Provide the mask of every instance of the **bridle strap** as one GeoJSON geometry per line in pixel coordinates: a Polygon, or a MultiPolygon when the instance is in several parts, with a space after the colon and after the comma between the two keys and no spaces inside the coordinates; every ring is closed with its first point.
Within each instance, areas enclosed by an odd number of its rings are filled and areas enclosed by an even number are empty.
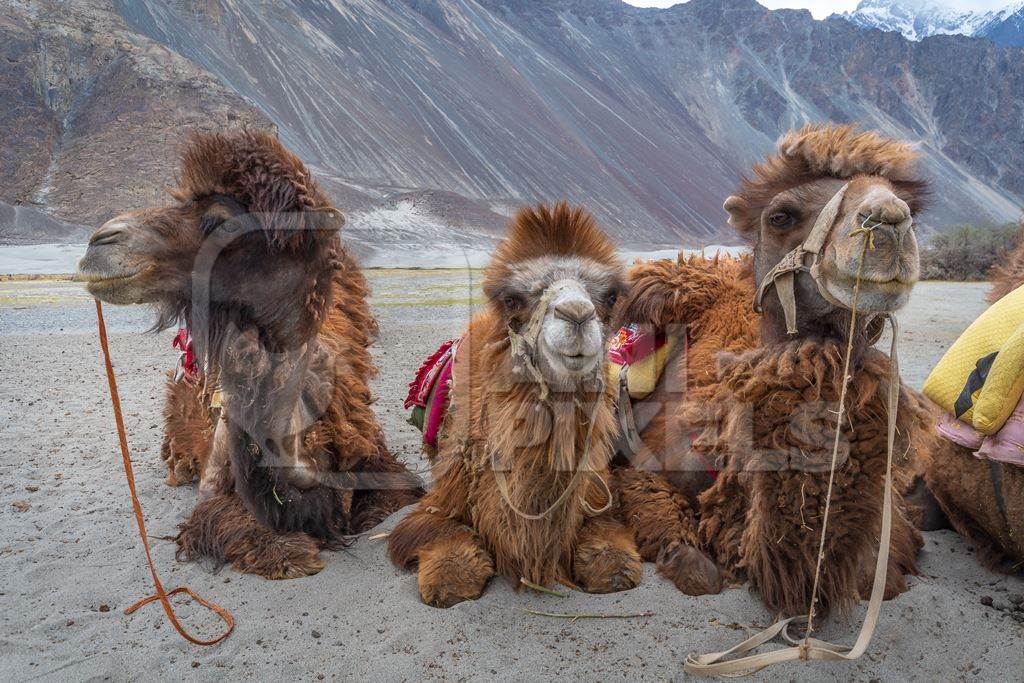
{"type": "Polygon", "coordinates": [[[823,247],[838,215],[849,183],[846,183],[837,191],[821,210],[810,232],[802,243],[788,253],[772,268],[767,272],[757,288],[753,302],[754,311],[760,313],[763,309],[763,300],[769,288],[774,287],[784,313],[787,334],[796,334],[798,330],[796,320],[795,274],[800,271],[809,271],[818,284],[819,290],[823,289],[816,267],[823,247]],[[808,254],[812,262],[806,263],[808,254]]]}

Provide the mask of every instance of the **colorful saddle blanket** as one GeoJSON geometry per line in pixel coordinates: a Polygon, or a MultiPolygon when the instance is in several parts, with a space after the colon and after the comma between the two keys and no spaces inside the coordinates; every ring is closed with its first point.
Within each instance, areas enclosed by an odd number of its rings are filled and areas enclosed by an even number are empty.
{"type": "Polygon", "coordinates": [[[406,409],[413,408],[409,421],[423,433],[423,444],[436,450],[440,427],[448,406],[453,367],[459,339],[447,341],[421,365],[409,387],[409,391],[404,403],[406,409]]]}
{"type": "MultiPolygon", "coordinates": [[[[644,398],[654,390],[677,343],[675,338],[645,330],[634,323],[621,328],[608,343],[608,378],[614,387],[624,383],[627,395],[619,395],[620,403],[644,398]]],[[[436,450],[440,428],[448,407],[453,369],[459,343],[459,339],[445,341],[417,370],[404,403],[406,409],[412,409],[409,421],[422,432],[424,445],[436,450]]]]}

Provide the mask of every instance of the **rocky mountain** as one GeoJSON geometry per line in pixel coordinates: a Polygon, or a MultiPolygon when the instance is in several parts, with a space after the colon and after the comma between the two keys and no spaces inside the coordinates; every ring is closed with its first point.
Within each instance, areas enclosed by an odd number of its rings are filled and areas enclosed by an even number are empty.
{"type": "Polygon", "coordinates": [[[1016,0],[999,9],[987,11],[965,11],[956,9],[936,0],[862,0],[853,11],[836,15],[859,26],[900,33],[909,40],[918,40],[935,35],[950,35],[955,34],[982,37],[1004,46],[1024,46],[1024,0],[1016,0]]]}
{"type": "MultiPolygon", "coordinates": [[[[242,125],[273,128],[272,122],[261,112],[213,76],[168,47],[129,29],[108,2],[3,1],[0,23],[0,136],[5,141],[0,156],[0,201],[46,212],[60,221],[93,226],[110,216],[114,206],[137,206],[158,198],[172,177],[167,161],[180,143],[183,130],[210,130],[242,125]]],[[[27,240],[59,231],[53,226],[39,234],[34,221],[4,222],[0,232],[6,240],[27,240]]]]}
{"type": "Polygon", "coordinates": [[[752,0],[695,0],[663,10],[636,8],[614,0],[186,0],[0,0],[4,55],[2,101],[28,101],[25,115],[0,111],[1,134],[24,140],[5,156],[3,171],[29,170],[16,188],[0,187],[0,200],[34,205],[64,219],[93,224],[115,208],[138,203],[159,192],[182,134],[191,126],[276,125],[282,138],[317,170],[340,207],[350,212],[349,232],[366,243],[418,245],[491,238],[516,202],[565,197],[586,203],[625,245],[696,244],[734,239],[725,226],[721,204],[740,176],[786,129],[811,121],[853,121],[917,141],[936,191],[930,224],[1007,219],[1020,214],[1024,182],[1024,51],[955,35],[916,43],[896,34],[872,33],[843,20],[815,21],[806,11],[769,11],[752,0]]]}

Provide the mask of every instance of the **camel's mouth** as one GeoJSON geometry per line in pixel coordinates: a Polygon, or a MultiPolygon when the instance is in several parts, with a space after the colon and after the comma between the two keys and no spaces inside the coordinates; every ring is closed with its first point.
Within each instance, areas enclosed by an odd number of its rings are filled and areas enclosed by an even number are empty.
{"type": "Polygon", "coordinates": [[[825,277],[822,282],[828,297],[837,301],[847,308],[853,308],[856,298],[856,305],[859,310],[877,313],[887,313],[896,311],[907,303],[915,281],[908,281],[899,276],[886,279],[878,275],[867,277],[862,275],[858,288],[856,276],[840,273],[825,277]]]}
{"type": "Polygon", "coordinates": [[[560,353],[552,354],[552,359],[558,372],[568,377],[579,377],[587,375],[593,370],[600,360],[599,354],[591,354],[579,352],[572,353],[560,353]]]}
{"type": "Polygon", "coordinates": [[[138,288],[134,286],[143,274],[142,269],[134,271],[114,274],[106,273],[96,273],[79,270],[75,275],[73,280],[84,283],[87,292],[97,298],[108,303],[125,305],[129,304],[140,303],[137,298],[138,288]]]}

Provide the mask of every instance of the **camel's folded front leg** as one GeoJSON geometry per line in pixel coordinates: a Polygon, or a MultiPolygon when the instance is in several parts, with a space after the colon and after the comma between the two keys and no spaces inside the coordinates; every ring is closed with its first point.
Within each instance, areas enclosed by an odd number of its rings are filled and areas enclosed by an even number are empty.
{"type": "Polygon", "coordinates": [[[203,475],[207,458],[211,449],[214,429],[214,421],[211,410],[205,401],[206,397],[200,388],[181,382],[168,381],[164,411],[165,425],[161,456],[167,467],[168,475],[165,483],[170,486],[178,486],[190,483],[203,475]]]}
{"type": "Polygon", "coordinates": [[[620,502],[622,517],[633,533],[641,557],[646,561],[656,562],[660,573],[667,577],[683,592],[689,595],[713,594],[721,591],[721,578],[718,568],[699,548],[696,519],[692,508],[681,494],[663,477],[657,474],[627,468],[614,471],[613,477],[614,487],[620,502]]]}
{"type": "Polygon", "coordinates": [[[199,503],[188,520],[181,525],[177,539],[179,559],[193,560],[205,557],[230,564],[239,571],[260,575],[270,579],[290,579],[315,574],[325,567],[319,556],[320,544],[306,533],[277,531],[262,525],[235,494],[215,495],[199,503]]]}
{"type": "Polygon", "coordinates": [[[573,559],[574,580],[586,591],[592,593],[607,593],[627,590],[638,586],[642,577],[641,561],[632,532],[610,514],[606,513],[596,517],[587,519],[579,533],[573,559]]]}
{"type": "Polygon", "coordinates": [[[476,599],[481,595],[488,581],[494,574],[494,560],[483,547],[476,535],[470,528],[429,506],[429,495],[416,509],[400,521],[389,537],[389,553],[393,563],[404,568],[418,567],[418,581],[420,594],[424,603],[437,607],[449,607],[462,601],[476,599]]]}

